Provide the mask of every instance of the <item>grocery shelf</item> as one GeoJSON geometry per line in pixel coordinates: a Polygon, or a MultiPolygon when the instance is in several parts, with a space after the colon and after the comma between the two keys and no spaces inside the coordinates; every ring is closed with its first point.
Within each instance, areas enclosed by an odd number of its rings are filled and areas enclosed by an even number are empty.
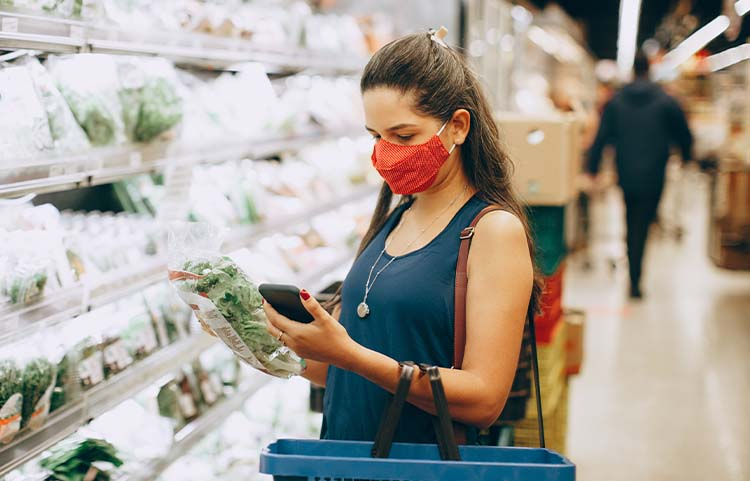
{"type": "Polygon", "coordinates": [[[64,407],[51,415],[42,429],[22,432],[13,442],[5,446],[0,446],[0,477],[32,459],[73,433],[91,419],[102,414],[151,385],[180,366],[192,360],[216,342],[214,338],[202,332],[197,332],[186,338],[159,350],[147,358],[134,364],[126,370],[114,376],[84,393],[80,399],[64,407]]]}
{"type": "MultiPolygon", "coordinates": [[[[34,332],[42,328],[51,328],[60,323],[99,307],[138,292],[150,286],[167,279],[167,266],[164,256],[155,256],[138,264],[113,270],[100,276],[96,280],[79,284],[67,289],[62,289],[45,295],[41,301],[28,306],[5,306],[0,309],[0,347],[27,337],[34,332]]],[[[350,193],[313,206],[300,212],[252,225],[234,227],[229,234],[223,250],[229,252],[242,248],[261,237],[284,229],[289,226],[303,222],[318,215],[336,210],[342,206],[360,201],[374,195],[378,190],[378,186],[364,185],[356,188],[350,193]]],[[[311,289],[318,287],[319,282],[326,274],[353,259],[355,251],[347,251],[341,257],[311,273],[304,275],[299,283],[311,289]]]]}
{"type": "Polygon", "coordinates": [[[0,169],[0,197],[15,197],[31,193],[42,193],[60,191],[109,183],[135,175],[156,172],[171,164],[190,165],[201,163],[215,163],[244,158],[264,158],[287,151],[294,151],[312,143],[362,135],[361,131],[352,130],[317,133],[259,140],[226,143],[195,148],[157,142],[153,145],[94,149],[83,154],[4,162],[0,169]]]}
{"type": "Polygon", "coordinates": [[[354,189],[351,193],[321,203],[297,213],[269,219],[261,223],[233,228],[224,243],[224,250],[230,252],[246,246],[249,240],[256,239],[262,236],[281,231],[289,226],[303,222],[322,214],[333,211],[343,206],[363,200],[375,195],[379,190],[379,186],[364,185],[354,189]]]}
{"type": "Polygon", "coordinates": [[[273,378],[269,376],[259,374],[245,385],[240,387],[238,392],[227,398],[220,401],[195,420],[187,425],[175,434],[175,440],[168,453],[164,456],[147,463],[144,468],[123,477],[119,481],[152,481],[156,479],[169,467],[190,451],[201,440],[209,433],[219,428],[230,414],[240,409],[247,400],[251,397],[262,387],[269,383],[273,378]]]}
{"type": "Polygon", "coordinates": [[[312,69],[318,72],[357,73],[365,66],[366,58],[362,56],[302,49],[291,45],[280,48],[265,47],[246,39],[222,37],[199,33],[131,28],[126,29],[113,25],[76,21],[20,12],[7,8],[1,10],[0,50],[26,49],[57,53],[87,52],[136,55],[156,55],[167,58],[178,64],[210,69],[231,69],[234,65],[245,62],[260,62],[284,71],[296,71],[312,69]]]}

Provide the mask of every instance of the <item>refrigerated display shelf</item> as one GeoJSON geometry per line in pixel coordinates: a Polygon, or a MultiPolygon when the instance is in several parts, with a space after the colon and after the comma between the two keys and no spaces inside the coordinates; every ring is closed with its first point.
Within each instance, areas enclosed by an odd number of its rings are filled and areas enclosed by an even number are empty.
{"type": "Polygon", "coordinates": [[[141,469],[122,477],[119,481],[152,481],[157,479],[166,469],[191,451],[196,445],[201,440],[207,435],[220,427],[230,414],[240,409],[247,400],[251,397],[262,387],[271,381],[272,377],[264,375],[257,375],[244,386],[240,387],[239,391],[227,398],[220,401],[194,421],[187,425],[175,434],[174,442],[166,455],[148,463],[141,469]]]}
{"type": "MultiPolygon", "coordinates": [[[[6,306],[0,310],[0,346],[6,345],[21,339],[42,328],[48,328],[99,307],[138,292],[149,286],[167,280],[167,267],[166,260],[162,255],[130,267],[116,269],[103,275],[94,282],[85,282],[68,289],[63,289],[47,295],[40,302],[27,306],[6,306]]],[[[305,221],[317,215],[336,210],[342,206],[362,200],[375,194],[379,188],[369,185],[356,188],[351,193],[294,214],[248,226],[239,226],[232,229],[224,246],[224,250],[229,252],[242,248],[261,237],[305,221]]],[[[303,278],[300,282],[310,289],[318,286],[318,281],[330,271],[338,267],[354,257],[354,251],[347,251],[344,255],[303,278]]]]}
{"type": "Polygon", "coordinates": [[[347,130],[347,131],[311,134],[233,143],[196,148],[190,148],[161,143],[141,147],[135,146],[118,148],[96,149],[78,155],[43,158],[26,161],[7,161],[0,169],[0,197],[15,197],[31,193],[43,193],[67,190],[109,183],[135,175],[156,172],[171,164],[190,166],[196,164],[217,163],[244,158],[265,158],[288,151],[298,150],[309,144],[362,135],[361,131],[347,130]]]}
{"type": "Polygon", "coordinates": [[[32,459],[73,433],[90,420],[106,412],[154,383],[180,366],[193,360],[202,352],[215,344],[216,339],[202,332],[197,332],[182,340],[163,348],[120,373],[83,393],[81,398],[65,406],[50,416],[46,423],[40,430],[22,432],[12,443],[0,447],[0,476],[4,475],[32,459]]]}
{"type": "Polygon", "coordinates": [[[301,212],[268,219],[261,223],[233,228],[224,244],[224,251],[232,251],[246,246],[249,239],[256,239],[262,236],[282,231],[289,226],[301,223],[319,215],[334,211],[342,206],[355,203],[373,196],[379,191],[379,187],[368,184],[355,188],[352,192],[340,197],[323,202],[301,212]]]}
{"type": "Polygon", "coordinates": [[[366,63],[365,56],[310,50],[290,45],[279,48],[260,46],[247,39],[221,37],[198,33],[137,28],[127,29],[111,25],[91,23],[20,12],[5,8],[0,11],[0,50],[28,49],[54,53],[90,52],[135,55],[158,55],[169,59],[178,64],[210,69],[232,69],[234,65],[245,62],[260,62],[273,67],[278,71],[290,72],[311,69],[319,72],[343,74],[360,72],[366,63]]]}

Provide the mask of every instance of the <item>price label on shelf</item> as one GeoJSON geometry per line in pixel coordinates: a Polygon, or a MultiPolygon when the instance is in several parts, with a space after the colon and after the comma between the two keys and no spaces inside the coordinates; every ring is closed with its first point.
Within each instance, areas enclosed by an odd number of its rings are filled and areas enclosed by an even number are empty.
{"type": "Polygon", "coordinates": [[[19,19],[12,17],[2,17],[0,20],[0,31],[11,33],[17,33],[19,25],[19,19]]]}
{"type": "Polygon", "coordinates": [[[81,26],[75,25],[71,25],[70,27],[69,36],[71,39],[82,40],[84,37],[84,28],[81,26]]]}

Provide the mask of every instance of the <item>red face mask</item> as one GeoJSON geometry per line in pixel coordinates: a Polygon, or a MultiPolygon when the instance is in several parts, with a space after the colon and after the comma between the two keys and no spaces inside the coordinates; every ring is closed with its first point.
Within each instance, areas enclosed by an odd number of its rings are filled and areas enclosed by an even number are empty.
{"type": "Polygon", "coordinates": [[[395,194],[404,195],[409,195],[425,191],[433,185],[440,169],[455,148],[455,144],[447,151],[439,136],[446,127],[447,121],[435,135],[423,144],[406,146],[391,143],[381,139],[376,142],[371,158],[374,166],[395,194]]]}

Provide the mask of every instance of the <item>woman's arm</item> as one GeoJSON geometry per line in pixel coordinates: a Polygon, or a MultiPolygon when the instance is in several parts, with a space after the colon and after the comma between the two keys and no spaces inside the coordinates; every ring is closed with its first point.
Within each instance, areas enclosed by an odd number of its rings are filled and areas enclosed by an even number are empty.
{"type": "Polygon", "coordinates": [[[327,378],[327,374],[329,363],[327,363],[306,359],[307,368],[301,376],[319,386],[325,387],[327,378]]]}
{"type": "MultiPolygon", "coordinates": [[[[467,297],[467,336],[464,363],[462,370],[441,369],[441,373],[451,414],[458,421],[481,427],[489,426],[497,419],[505,404],[516,370],[524,323],[533,282],[533,270],[524,230],[520,221],[510,213],[500,211],[488,214],[477,225],[469,258],[469,281],[467,297]]],[[[289,320],[275,312],[271,306],[266,306],[272,334],[285,333],[284,340],[296,352],[306,358],[327,362],[356,373],[391,392],[395,390],[399,377],[398,361],[357,344],[349,337],[344,328],[322,309],[316,301],[303,291],[303,302],[316,319],[312,324],[300,324],[289,320]]],[[[413,383],[409,399],[411,403],[428,412],[435,413],[429,381],[426,377],[418,377],[413,383]]]]}

